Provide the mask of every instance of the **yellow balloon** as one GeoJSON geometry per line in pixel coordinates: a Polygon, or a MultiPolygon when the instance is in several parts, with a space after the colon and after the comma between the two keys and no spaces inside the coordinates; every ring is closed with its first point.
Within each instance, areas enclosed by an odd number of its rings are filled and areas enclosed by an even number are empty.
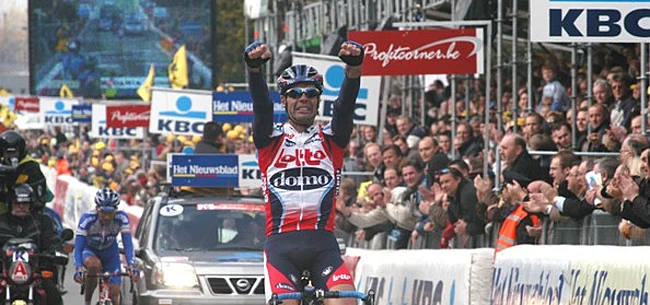
{"type": "Polygon", "coordinates": [[[241,134],[244,130],[245,132],[245,128],[241,125],[236,125],[234,128],[235,131],[239,134],[241,134]]]}
{"type": "Polygon", "coordinates": [[[196,144],[197,143],[201,141],[202,137],[198,135],[194,135],[194,137],[193,135],[191,141],[196,144]]]}
{"type": "Polygon", "coordinates": [[[236,139],[238,137],[238,133],[234,130],[229,130],[227,133],[227,138],[230,139],[236,139]]]}
{"type": "Polygon", "coordinates": [[[231,130],[232,129],[232,125],[230,123],[226,123],[222,125],[222,129],[224,133],[225,133],[231,130]]]}
{"type": "Polygon", "coordinates": [[[176,137],[172,134],[168,134],[166,138],[166,141],[171,143],[174,139],[176,137]]]}
{"type": "Polygon", "coordinates": [[[106,147],[106,144],[103,142],[97,142],[95,145],[95,149],[100,150],[106,147]]]}

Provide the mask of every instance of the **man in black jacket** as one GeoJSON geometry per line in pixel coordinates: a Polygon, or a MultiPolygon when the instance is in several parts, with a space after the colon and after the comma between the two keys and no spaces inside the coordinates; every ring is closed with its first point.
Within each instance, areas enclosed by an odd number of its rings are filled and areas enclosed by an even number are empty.
{"type": "MultiPolygon", "coordinates": [[[[476,194],[476,190],[473,183],[465,179],[460,171],[454,168],[447,168],[442,170],[439,178],[441,187],[447,194],[450,201],[447,211],[449,222],[454,225],[454,231],[459,237],[468,235],[472,237],[484,234],[485,221],[478,214],[476,208],[478,201],[476,194]]],[[[470,242],[469,244],[461,245],[461,247],[470,248],[475,246],[474,242],[470,242]]]]}
{"type": "Polygon", "coordinates": [[[222,141],[223,131],[221,125],[217,122],[208,122],[204,125],[203,134],[201,141],[196,144],[195,151],[196,154],[215,154],[224,153],[222,141]]]}
{"type": "Polygon", "coordinates": [[[515,134],[509,134],[504,136],[500,143],[500,152],[502,160],[506,163],[507,169],[518,173],[526,177],[532,181],[541,180],[551,183],[551,180],[547,172],[543,171],[539,163],[530,156],[526,147],[526,141],[522,136],[515,134]]]}
{"type": "MultiPolygon", "coordinates": [[[[14,167],[16,172],[10,173],[5,183],[6,190],[0,190],[1,193],[12,189],[16,185],[24,183],[29,184],[35,193],[37,201],[34,202],[36,210],[42,210],[45,204],[53,199],[53,196],[47,187],[46,179],[40,168],[40,164],[38,160],[34,159],[27,155],[25,139],[17,131],[9,130],[0,134],[0,151],[2,159],[2,164],[14,167]]],[[[4,204],[0,206],[0,214],[7,212],[4,204]]],[[[0,201],[4,200],[0,197],[0,201]]]]}
{"type": "MultiPolygon", "coordinates": [[[[9,213],[0,215],[0,246],[4,246],[6,242],[13,238],[28,238],[33,240],[37,246],[39,253],[52,253],[61,242],[60,238],[54,231],[51,220],[42,214],[33,212],[36,199],[34,192],[28,184],[18,184],[11,193],[8,202],[9,213]]],[[[41,287],[45,290],[47,297],[47,304],[54,305],[63,304],[61,296],[53,279],[41,279],[41,287]]],[[[41,262],[40,269],[53,269],[54,267],[41,262]]]]}

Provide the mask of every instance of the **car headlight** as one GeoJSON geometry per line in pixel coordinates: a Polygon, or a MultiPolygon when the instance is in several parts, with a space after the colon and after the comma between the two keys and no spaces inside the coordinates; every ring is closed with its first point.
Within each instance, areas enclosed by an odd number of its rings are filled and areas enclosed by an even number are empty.
{"type": "Polygon", "coordinates": [[[153,275],[154,284],[172,288],[189,288],[198,286],[198,279],[194,267],[188,264],[182,263],[160,263],[155,265],[153,275]]]}

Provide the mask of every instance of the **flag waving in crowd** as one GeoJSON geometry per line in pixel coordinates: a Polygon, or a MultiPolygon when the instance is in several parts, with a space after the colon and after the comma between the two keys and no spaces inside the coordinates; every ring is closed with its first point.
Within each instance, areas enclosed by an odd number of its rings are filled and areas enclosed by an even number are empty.
{"type": "Polygon", "coordinates": [[[59,95],[63,98],[70,98],[74,97],[74,95],[72,91],[67,85],[68,84],[63,84],[60,89],[59,95]]]}
{"type": "MultiPolygon", "coordinates": [[[[150,67],[147,77],[140,87],[137,89],[137,93],[143,100],[144,101],[149,102],[151,99],[151,89],[154,85],[154,83],[155,69],[153,64],[151,64],[150,67]]],[[[170,80],[171,78],[171,73],[170,75],[170,80]]]]}
{"type": "Polygon", "coordinates": [[[181,89],[185,87],[189,84],[188,78],[188,74],[186,53],[186,49],[185,45],[182,45],[175,54],[171,63],[168,68],[169,77],[172,88],[177,89],[181,89]]]}

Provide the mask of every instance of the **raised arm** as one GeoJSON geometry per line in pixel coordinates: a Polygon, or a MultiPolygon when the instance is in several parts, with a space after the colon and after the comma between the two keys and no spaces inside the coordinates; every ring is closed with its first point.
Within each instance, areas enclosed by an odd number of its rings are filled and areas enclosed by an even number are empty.
{"type": "Polygon", "coordinates": [[[353,120],[356,100],[359,92],[360,84],[361,70],[364,57],[363,47],[359,43],[351,41],[347,41],[342,44],[338,54],[339,58],[346,64],[345,73],[345,77],[339,92],[339,96],[334,103],[333,116],[331,125],[334,136],[334,140],[339,146],[344,147],[348,144],[353,125],[353,120]]]}
{"type": "Polygon", "coordinates": [[[254,120],[253,123],[253,137],[256,148],[261,148],[265,146],[269,143],[269,137],[273,130],[273,103],[269,97],[269,92],[268,87],[263,77],[262,69],[262,65],[272,58],[272,54],[266,45],[259,42],[255,42],[248,46],[244,52],[244,58],[247,68],[249,76],[248,81],[249,88],[253,101],[254,120]]]}

